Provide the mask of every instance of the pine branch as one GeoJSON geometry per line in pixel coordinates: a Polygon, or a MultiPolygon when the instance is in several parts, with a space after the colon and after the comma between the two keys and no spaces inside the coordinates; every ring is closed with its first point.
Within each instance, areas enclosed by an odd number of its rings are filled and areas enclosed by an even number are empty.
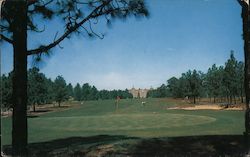
{"type": "Polygon", "coordinates": [[[28,0],[27,2],[27,6],[29,6],[34,4],[38,1],[36,0],[28,0]]]}
{"type": "Polygon", "coordinates": [[[32,55],[41,53],[49,51],[49,50],[57,45],[70,35],[70,34],[74,32],[87,21],[90,19],[95,18],[104,14],[110,13],[111,12],[110,10],[108,11],[102,12],[102,8],[106,6],[107,4],[111,2],[111,0],[108,0],[99,6],[94,9],[89,15],[80,22],[76,24],[68,29],[67,30],[63,35],[53,42],[47,45],[43,46],[40,47],[36,49],[30,50],[27,51],[27,55],[32,55]],[[97,11],[100,10],[100,12],[97,11]]]}
{"type": "Polygon", "coordinates": [[[13,40],[10,39],[2,34],[0,34],[0,39],[2,39],[11,44],[13,44],[13,40]]]}

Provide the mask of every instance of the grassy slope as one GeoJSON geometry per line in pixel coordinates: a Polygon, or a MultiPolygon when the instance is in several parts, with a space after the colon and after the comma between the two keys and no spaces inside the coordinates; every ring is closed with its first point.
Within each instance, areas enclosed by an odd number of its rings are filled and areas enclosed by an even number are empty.
{"type": "MultiPolygon", "coordinates": [[[[95,101],[86,102],[79,107],[74,108],[63,111],[48,113],[35,118],[29,118],[29,142],[38,142],[61,138],[81,136],[108,135],[122,135],[136,137],[161,137],[182,136],[199,135],[242,134],[244,127],[244,113],[241,111],[207,111],[209,110],[198,111],[166,110],[166,107],[176,105],[173,103],[164,101],[161,99],[148,99],[144,100],[123,100],[119,103],[119,109],[115,110],[115,100],[95,101]],[[145,106],[141,106],[141,101],[145,101],[147,102],[145,106]]],[[[11,140],[10,134],[11,134],[11,118],[3,118],[2,122],[3,144],[10,144],[11,140]]]]}

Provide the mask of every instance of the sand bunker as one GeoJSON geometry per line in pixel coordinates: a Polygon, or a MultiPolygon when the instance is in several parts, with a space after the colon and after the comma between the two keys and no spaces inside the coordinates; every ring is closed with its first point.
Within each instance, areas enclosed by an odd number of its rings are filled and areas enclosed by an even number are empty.
{"type": "Polygon", "coordinates": [[[243,108],[241,107],[229,107],[227,108],[223,106],[219,105],[195,105],[193,106],[182,106],[167,108],[170,109],[174,109],[189,110],[243,110],[243,108]]]}

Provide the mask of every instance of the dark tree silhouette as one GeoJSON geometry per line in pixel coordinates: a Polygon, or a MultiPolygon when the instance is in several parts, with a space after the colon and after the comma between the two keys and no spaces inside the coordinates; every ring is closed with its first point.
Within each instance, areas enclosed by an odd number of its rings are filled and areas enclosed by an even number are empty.
{"type": "Polygon", "coordinates": [[[247,136],[250,132],[250,111],[249,107],[250,99],[250,45],[249,40],[250,34],[250,29],[249,25],[250,21],[249,15],[250,11],[249,6],[249,0],[238,0],[238,1],[242,7],[242,15],[241,13],[243,24],[243,33],[244,45],[245,63],[245,86],[246,102],[246,106],[245,123],[245,127],[246,131],[245,133],[247,136]]]}
{"type": "Polygon", "coordinates": [[[125,18],[130,15],[141,16],[149,15],[143,0],[68,0],[4,0],[1,7],[1,22],[0,26],[1,32],[0,36],[3,41],[13,45],[14,57],[13,86],[13,97],[12,144],[14,154],[26,154],[27,150],[27,141],[28,137],[27,130],[27,115],[26,111],[27,105],[27,55],[36,55],[38,60],[45,54],[49,53],[49,51],[65,39],[70,37],[74,33],[82,33],[86,32],[89,36],[95,36],[103,39],[103,36],[96,33],[92,28],[92,23],[96,24],[101,17],[107,20],[108,24],[114,18],[125,18]],[[64,23],[65,28],[64,32],[59,36],[57,32],[54,41],[48,44],[42,45],[37,48],[29,50],[27,48],[27,33],[32,31],[35,32],[40,32],[39,22],[38,17],[43,17],[39,20],[50,20],[55,16],[61,18],[64,23]]]}

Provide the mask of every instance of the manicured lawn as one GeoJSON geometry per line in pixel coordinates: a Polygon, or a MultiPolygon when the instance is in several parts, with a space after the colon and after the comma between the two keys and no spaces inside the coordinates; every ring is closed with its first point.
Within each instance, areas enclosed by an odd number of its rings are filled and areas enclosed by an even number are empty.
{"type": "MultiPolygon", "coordinates": [[[[29,133],[29,143],[47,141],[58,139],[73,137],[86,137],[100,135],[105,135],[116,136],[120,135],[130,137],[146,138],[163,137],[189,136],[198,135],[241,135],[244,130],[244,111],[221,111],[203,110],[195,111],[173,110],[167,110],[166,108],[170,106],[174,106],[175,102],[168,102],[163,99],[148,99],[142,100],[134,99],[120,100],[118,111],[116,109],[114,100],[92,101],[85,102],[75,107],[58,112],[47,113],[37,117],[28,119],[29,133]],[[145,107],[142,105],[141,101],[146,101],[145,107]]],[[[6,145],[11,143],[11,118],[2,118],[2,144],[6,145]]]]}

